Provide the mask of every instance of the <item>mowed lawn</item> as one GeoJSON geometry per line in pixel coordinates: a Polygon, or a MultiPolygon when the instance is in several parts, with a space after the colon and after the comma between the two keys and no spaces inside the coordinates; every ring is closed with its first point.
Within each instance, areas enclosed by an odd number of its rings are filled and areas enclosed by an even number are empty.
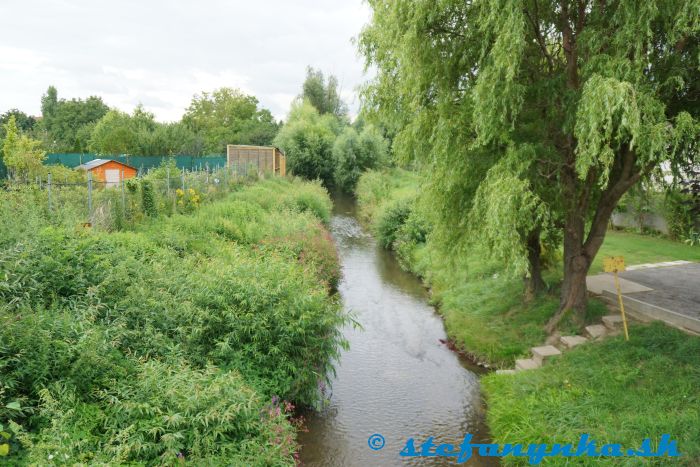
{"type": "Polygon", "coordinates": [[[611,230],[607,232],[603,246],[596,257],[590,270],[591,274],[601,272],[603,259],[607,256],[624,256],[626,265],[650,263],[679,260],[700,261],[700,246],[691,246],[678,241],[626,232],[611,230]]]}

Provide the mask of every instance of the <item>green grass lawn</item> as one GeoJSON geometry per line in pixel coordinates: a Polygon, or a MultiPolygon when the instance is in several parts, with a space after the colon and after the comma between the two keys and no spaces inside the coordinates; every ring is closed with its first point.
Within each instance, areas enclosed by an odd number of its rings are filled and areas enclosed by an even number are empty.
{"type": "Polygon", "coordinates": [[[595,259],[591,268],[591,273],[597,273],[602,271],[602,261],[605,256],[624,256],[626,265],[650,263],[679,260],[700,261],[700,247],[688,245],[680,242],[658,237],[654,237],[627,232],[610,230],[607,234],[603,245],[595,259]]]}
{"type": "MultiPolygon", "coordinates": [[[[494,441],[500,443],[575,443],[581,434],[588,433],[601,444],[620,443],[624,447],[638,447],[647,436],[657,443],[660,436],[667,433],[677,441],[681,457],[661,459],[603,458],[569,458],[571,465],[700,465],[700,339],[657,323],[650,325],[635,325],[630,330],[630,341],[626,343],[621,336],[609,338],[600,343],[582,345],[549,362],[543,368],[509,375],[490,374],[481,380],[488,406],[488,421],[494,441]]],[[[504,458],[503,465],[526,465],[525,459],[504,458]]],[[[551,458],[544,461],[545,465],[563,465],[564,458],[551,458]]]]}

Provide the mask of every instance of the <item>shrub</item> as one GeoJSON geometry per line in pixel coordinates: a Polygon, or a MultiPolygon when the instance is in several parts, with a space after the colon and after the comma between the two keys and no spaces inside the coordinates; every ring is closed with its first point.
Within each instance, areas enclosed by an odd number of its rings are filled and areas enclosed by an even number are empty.
{"type": "Polygon", "coordinates": [[[362,173],[369,169],[379,167],[385,163],[387,148],[387,143],[377,129],[371,126],[367,126],[359,133],[351,127],[346,128],[335,141],[333,148],[334,176],[335,186],[347,192],[353,191],[362,173]]]}
{"type": "Polygon", "coordinates": [[[141,183],[142,209],[143,213],[147,216],[152,217],[157,217],[158,213],[155,197],[152,184],[149,180],[142,180],[141,183]]]}
{"type": "Polygon", "coordinates": [[[331,186],[333,182],[333,165],[332,150],[335,138],[336,123],[334,117],[330,115],[321,116],[315,108],[307,102],[301,102],[293,105],[287,122],[279,132],[274,141],[275,146],[279,147],[285,152],[288,170],[295,175],[312,180],[319,179],[327,186],[331,186]]]}
{"type": "Polygon", "coordinates": [[[385,248],[391,248],[396,240],[400,228],[404,225],[410,214],[413,200],[408,198],[402,198],[392,202],[387,206],[378,214],[376,224],[376,231],[379,243],[385,248]]]}
{"type": "Polygon", "coordinates": [[[294,465],[291,455],[296,446],[292,427],[287,423],[285,414],[266,410],[263,399],[233,371],[224,372],[210,367],[198,371],[183,365],[174,366],[154,360],[142,365],[135,378],[106,389],[98,394],[99,403],[84,402],[70,389],[61,385],[54,385],[42,391],[41,416],[52,422],[40,431],[32,447],[29,461],[44,465],[62,465],[67,463],[114,464],[140,463],[166,465],[188,462],[210,465],[294,465]]]}
{"type": "Polygon", "coordinates": [[[1,241],[0,270],[0,403],[18,403],[22,413],[0,410],[0,424],[7,427],[10,419],[23,425],[10,439],[11,460],[38,464],[85,463],[172,464],[183,458],[200,464],[281,465],[293,464],[294,436],[282,406],[264,402],[279,397],[308,405],[319,402],[321,382],[329,375],[343,341],[339,329],[345,321],[336,298],[328,295],[339,275],[337,256],[320,218],[331,216],[327,192],[318,184],[276,179],[266,180],[229,195],[225,201],[207,204],[188,215],[161,216],[122,232],[47,226],[46,217],[21,207],[23,196],[0,198],[0,214],[22,212],[31,227],[1,241]]]}

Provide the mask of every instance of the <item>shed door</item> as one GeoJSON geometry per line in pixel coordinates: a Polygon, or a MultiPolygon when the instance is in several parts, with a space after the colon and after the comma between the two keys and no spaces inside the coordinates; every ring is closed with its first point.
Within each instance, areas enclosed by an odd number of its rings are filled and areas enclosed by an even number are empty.
{"type": "Polygon", "coordinates": [[[114,186],[118,186],[120,181],[120,169],[105,169],[105,178],[106,186],[109,187],[114,186]]]}

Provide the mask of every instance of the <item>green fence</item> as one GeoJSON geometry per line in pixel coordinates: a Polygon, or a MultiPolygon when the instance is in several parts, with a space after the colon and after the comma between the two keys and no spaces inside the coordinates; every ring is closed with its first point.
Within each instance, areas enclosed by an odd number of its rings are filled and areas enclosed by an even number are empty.
{"type": "Polygon", "coordinates": [[[48,154],[44,164],[48,165],[53,164],[60,164],[73,168],[95,159],[108,159],[118,161],[131,166],[143,172],[160,165],[163,161],[174,160],[178,168],[190,170],[216,169],[225,167],[226,163],[226,155],[188,156],[183,155],[175,156],[136,156],[132,155],[104,156],[93,154],[59,153],[48,154]]]}

